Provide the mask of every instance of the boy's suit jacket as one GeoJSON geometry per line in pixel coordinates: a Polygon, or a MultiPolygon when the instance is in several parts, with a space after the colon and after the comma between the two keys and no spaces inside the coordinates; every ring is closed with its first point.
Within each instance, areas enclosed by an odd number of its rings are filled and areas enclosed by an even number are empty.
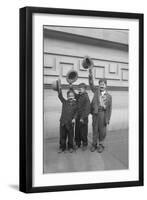
{"type": "Polygon", "coordinates": [[[74,92],[77,102],[77,118],[79,118],[79,117],[84,120],[84,123],[88,123],[88,116],[90,113],[90,102],[87,92],[86,92],[82,94],[78,94],[74,91],[73,87],[69,88],[74,92]]]}
{"type": "MultiPolygon", "coordinates": [[[[93,77],[91,73],[89,76],[89,84],[91,89],[94,94],[94,96],[91,103],[91,113],[93,114],[97,114],[100,106],[100,101],[99,101],[101,93],[100,94],[100,90],[99,87],[95,87],[93,81],[93,77]]],[[[112,109],[112,97],[106,90],[105,94],[104,94],[106,99],[105,104],[106,106],[104,110],[105,114],[105,124],[108,124],[110,120],[112,109]]]]}
{"type": "Polygon", "coordinates": [[[73,100],[71,103],[70,101],[65,99],[62,94],[62,90],[60,89],[58,93],[58,96],[60,100],[62,103],[62,111],[60,119],[61,124],[64,124],[62,125],[66,124],[71,123],[73,118],[76,118],[77,108],[77,104],[76,100],[73,100]]]}

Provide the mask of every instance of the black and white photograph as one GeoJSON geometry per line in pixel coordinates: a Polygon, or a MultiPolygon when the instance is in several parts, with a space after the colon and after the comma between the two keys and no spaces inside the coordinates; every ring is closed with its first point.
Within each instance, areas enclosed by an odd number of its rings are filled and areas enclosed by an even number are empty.
{"type": "Polygon", "coordinates": [[[129,100],[128,92],[129,88],[129,30],[114,29],[95,27],[79,27],[51,26],[45,25],[43,28],[43,120],[43,141],[44,145],[43,154],[43,172],[47,173],[76,172],[106,170],[120,170],[129,168],[128,156],[129,120],[128,114],[129,100]]]}
{"type": "Polygon", "coordinates": [[[20,31],[21,41],[20,50],[20,100],[21,104],[20,129],[20,190],[27,192],[62,191],[67,190],[90,189],[135,186],[143,185],[143,81],[143,16],[139,14],[75,10],[65,9],[41,8],[30,7],[21,9],[20,31]]]}
{"type": "Polygon", "coordinates": [[[144,156],[147,149],[145,134],[147,127],[145,111],[147,106],[143,103],[147,101],[147,94],[145,88],[147,84],[147,69],[144,65],[144,60],[147,61],[147,56],[144,57],[145,38],[147,31],[147,26],[144,22],[147,18],[146,1],[108,0],[99,1],[95,0],[90,1],[76,0],[72,1],[66,0],[30,0],[14,1],[6,0],[1,2],[1,35],[0,39],[1,57],[1,96],[0,100],[1,110],[1,135],[0,196],[0,200],[110,200],[132,200],[144,200],[147,195],[147,183],[145,186],[147,156],[144,156]]]}

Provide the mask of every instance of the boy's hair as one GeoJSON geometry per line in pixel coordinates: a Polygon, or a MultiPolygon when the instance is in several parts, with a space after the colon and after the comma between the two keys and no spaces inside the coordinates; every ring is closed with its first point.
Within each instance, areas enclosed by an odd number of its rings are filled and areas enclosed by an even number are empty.
{"type": "Polygon", "coordinates": [[[70,93],[73,93],[75,97],[75,95],[74,92],[71,90],[69,90],[67,91],[67,95],[68,97],[70,93]]]}
{"type": "Polygon", "coordinates": [[[103,82],[107,85],[107,80],[105,78],[101,78],[99,81],[99,85],[102,81],[103,82]]]}
{"type": "Polygon", "coordinates": [[[81,83],[77,86],[81,88],[87,89],[87,85],[85,83],[81,83]]]}

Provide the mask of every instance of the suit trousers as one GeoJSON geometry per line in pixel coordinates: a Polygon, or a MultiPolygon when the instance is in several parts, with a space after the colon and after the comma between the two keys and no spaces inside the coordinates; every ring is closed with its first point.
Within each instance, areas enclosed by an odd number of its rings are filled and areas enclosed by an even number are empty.
{"type": "Polygon", "coordinates": [[[71,123],[66,124],[62,125],[60,122],[60,148],[63,150],[67,149],[65,148],[68,147],[68,149],[73,148],[73,144],[74,132],[74,125],[71,123]],[[66,144],[66,140],[68,139],[67,146],[66,144]]]}
{"type": "Polygon", "coordinates": [[[102,143],[103,139],[104,140],[106,136],[106,131],[105,116],[105,112],[103,111],[99,111],[98,114],[93,114],[92,118],[92,122],[93,134],[92,145],[96,147],[97,146],[97,142],[102,143]]]}
{"type": "Polygon", "coordinates": [[[76,119],[75,134],[75,142],[78,147],[82,146],[81,145],[81,142],[83,146],[87,146],[88,144],[88,121],[87,117],[85,120],[84,118],[84,123],[82,123],[80,122],[80,118],[78,118],[76,119]]]}

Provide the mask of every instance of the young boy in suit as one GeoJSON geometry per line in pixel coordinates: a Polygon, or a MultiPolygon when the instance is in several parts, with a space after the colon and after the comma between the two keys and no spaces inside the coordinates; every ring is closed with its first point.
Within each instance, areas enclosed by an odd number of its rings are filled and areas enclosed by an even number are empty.
{"type": "Polygon", "coordinates": [[[59,153],[64,152],[66,149],[67,146],[70,153],[74,152],[73,151],[74,130],[75,119],[76,117],[77,107],[77,103],[76,101],[74,92],[72,90],[68,90],[67,93],[67,99],[66,99],[63,97],[61,87],[58,91],[58,96],[60,100],[62,103],[62,111],[60,119],[60,139],[59,153]],[[66,141],[68,137],[68,142],[66,145],[66,141]]]}
{"type": "Polygon", "coordinates": [[[80,83],[78,86],[79,93],[77,95],[74,90],[74,92],[76,97],[77,103],[77,115],[76,119],[75,134],[75,139],[76,149],[80,148],[82,143],[82,150],[86,150],[87,149],[88,141],[88,116],[90,112],[90,101],[88,95],[86,91],[86,87],[87,87],[85,83],[80,83]]]}
{"type": "Polygon", "coordinates": [[[110,121],[111,114],[112,108],[112,96],[108,93],[107,88],[107,80],[105,79],[104,78],[99,80],[99,86],[97,87],[94,86],[93,78],[92,69],[89,69],[89,84],[91,89],[94,94],[94,96],[91,105],[92,120],[93,134],[93,139],[92,143],[91,152],[94,152],[97,148],[97,150],[100,154],[104,149],[104,140],[106,136],[106,128],[110,121]]]}

